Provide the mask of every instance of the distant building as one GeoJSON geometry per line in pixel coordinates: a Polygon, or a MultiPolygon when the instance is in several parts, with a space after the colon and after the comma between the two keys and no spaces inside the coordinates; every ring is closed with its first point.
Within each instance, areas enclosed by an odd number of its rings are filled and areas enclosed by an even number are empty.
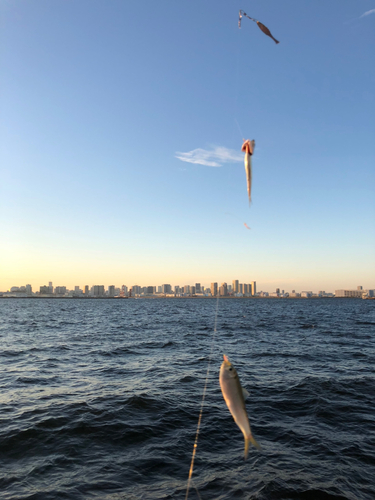
{"type": "Polygon", "coordinates": [[[343,298],[343,297],[348,298],[362,298],[363,291],[361,290],[349,290],[342,289],[338,290],[335,290],[335,296],[343,298]]]}
{"type": "Polygon", "coordinates": [[[52,294],[53,292],[53,286],[52,282],[49,282],[49,288],[48,286],[49,290],[48,294],[49,293],[52,294]]]}
{"type": "Polygon", "coordinates": [[[190,289],[190,291],[191,295],[195,295],[196,293],[196,291],[195,286],[191,286],[190,289]]]}
{"type": "Polygon", "coordinates": [[[32,295],[32,286],[30,284],[26,284],[26,292],[28,295],[32,295]]]}
{"type": "Polygon", "coordinates": [[[44,286],[40,286],[40,294],[49,294],[50,292],[50,287],[45,285],[44,286]]]}
{"type": "Polygon", "coordinates": [[[217,296],[218,290],[218,284],[216,281],[215,283],[211,283],[211,295],[213,296],[217,296]]]}
{"type": "Polygon", "coordinates": [[[131,289],[132,293],[132,296],[139,295],[140,295],[141,291],[141,287],[138,285],[133,285],[131,289]]]}
{"type": "Polygon", "coordinates": [[[162,292],[163,294],[167,294],[172,293],[172,288],[170,284],[163,284],[162,287],[162,292]]]}
{"type": "Polygon", "coordinates": [[[227,282],[226,284],[225,282],[221,284],[219,291],[220,296],[227,296],[228,294],[227,282]]]}
{"type": "Polygon", "coordinates": [[[301,298],[311,298],[313,294],[312,291],[302,291],[301,294],[301,298]]]}
{"type": "Polygon", "coordinates": [[[201,293],[201,285],[200,283],[196,283],[195,285],[195,289],[196,293],[201,293]]]}
{"type": "Polygon", "coordinates": [[[243,294],[244,293],[243,290],[243,284],[239,284],[239,293],[243,294]]]}
{"type": "Polygon", "coordinates": [[[104,285],[95,285],[91,288],[92,294],[95,297],[103,297],[105,296],[105,292],[104,285]]]}
{"type": "Polygon", "coordinates": [[[156,291],[156,287],[152,286],[147,286],[145,291],[146,294],[151,295],[155,293],[156,291]]]}
{"type": "Polygon", "coordinates": [[[65,295],[66,293],[66,286],[58,286],[56,287],[55,288],[55,294],[58,295],[65,295]]]}
{"type": "Polygon", "coordinates": [[[114,285],[110,285],[108,288],[108,296],[110,297],[114,297],[115,295],[115,287],[114,285]]]}
{"type": "Polygon", "coordinates": [[[239,280],[233,280],[232,283],[232,290],[234,293],[238,293],[239,291],[239,280]]]}
{"type": "Polygon", "coordinates": [[[89,286],[87,285],[85,285],[84,292],[84,293],[87,297],[89,294],[89,286]]]}
{"type": "Polygon", "coordinates": [[[254,297],[256,294],[256,281],[252,281],[251,284],[251,293],[254,297]]]}

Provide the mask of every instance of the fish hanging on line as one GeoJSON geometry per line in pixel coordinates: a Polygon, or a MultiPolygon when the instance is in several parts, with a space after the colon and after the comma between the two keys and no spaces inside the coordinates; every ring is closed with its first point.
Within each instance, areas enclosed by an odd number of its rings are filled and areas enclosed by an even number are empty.
{"type": "Polygon", "coordinates": [[[258,450],[262,450],[259,445],[252,435],[245,405],[245,400],[250,394],[241,386],[237,372],[228,359],[226,355],[223,355],[224,360],[221,366],[219,380],[223,396],[229,410],[238,426],[242,432],[245,440],[244,459],[246,460],[248,453],[250,443],[254,445],[258,450]]]}
{"type": "Polygon", "coordinates": [[[279,41],[274,38],[271,33],[269,29],[259,21],[249,16],[242,10],[240,10],[239,13],[239,18],[238,25],[240,29],[241,27],[241,21],[243,16],[244,16],[257,23],[258,27],[260,28],[262,32],[268,36],[273,39],[276,44],[279,44],[279,41]]]}
{"type": "Polygon", "coordinates": [[[255,146],[255,142],[253,139],[252,141],[248,140],[244,140],[241,150],[245,153],[244,161],[247,183],[247,188],[249,200],[249,204],[251,204],[251,197],[252,177],[252,166],[251,157],[253,154],[255,146]]]}

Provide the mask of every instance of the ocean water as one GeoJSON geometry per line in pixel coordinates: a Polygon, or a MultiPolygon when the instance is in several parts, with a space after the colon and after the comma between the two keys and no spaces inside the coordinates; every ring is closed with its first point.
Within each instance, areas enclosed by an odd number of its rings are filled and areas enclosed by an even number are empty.
{"type": "MultiPolygon", "coordinates": [[[[5,500],[19,499],[184,499],[213,331],[216,300],[198,299],[116,300],[2,299],[0,304],[0,497],[5,500]]],[[[375,301],[330,299],[304,300],[219,300],[217,330],[191,489],[188,499],[326,500],[330,499],[371,500],[375,499],[375,301]],[[243,458],[243,436],[230,415],[221,394],[218,378],[223,353],[227,354],[239,373],[242,385],[250,392],[247,407],[253,433],[263,452],[251,448],[247,462],[243,458]]]]}

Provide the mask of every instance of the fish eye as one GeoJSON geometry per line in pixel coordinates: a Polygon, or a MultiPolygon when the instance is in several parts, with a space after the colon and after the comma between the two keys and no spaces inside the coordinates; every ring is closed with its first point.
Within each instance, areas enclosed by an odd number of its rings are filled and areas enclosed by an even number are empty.
{"type": "Polygon", "coordinates": [[[229,371],[232,371],[234,369],[231,367],[230,366],[229,371]]]}

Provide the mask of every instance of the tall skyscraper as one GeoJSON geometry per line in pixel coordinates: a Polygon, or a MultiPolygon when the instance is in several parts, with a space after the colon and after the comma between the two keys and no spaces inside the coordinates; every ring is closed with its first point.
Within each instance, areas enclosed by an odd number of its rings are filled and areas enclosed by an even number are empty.
{"type": "Polygon", "coordinates": [[[52,282],[49,282],[49,288],[48,286],[49,290],[48,294],[49,293],[52,294],[53,292],[53,286],[52,282]]]}
{"type": "Polygon", "coordinates": [[[221,284],[219,292],[220,296],[226,296],[228,295],[227,282],[226,284],[225,282],[221,284]]]}
{"type": "Polygon", "coordinates": [[[211,295],[213,296],[217,296],[218,290],[218,283],[216,282],[212,283],[211,284],[211,295]]]}
{"type": "Polygon", "coordinates": [[[87,297],[89,294],[89,286],[87,285],[85,285],[84,292],[84,293],[87,297]]]}
{"type": "Polygon", "coordinates": [[[26,292],[28,295],[32,295],[32,286],[30,284],[26,284],[26,292]]]}
{"type": "Polygon", "coordinates": [[[114,285],[110,285],[108,288],[108,296],[110,297],[114,297],[115,295],[115,287],[114,285]]]}
{"type": "Polygon", "coordinates": [[[195,285],[195,289],[196,293],[201,293],[201,285],[200,283],[196,283],[195,285]]]}
{"type": "Polygon", "coordinates": [[[232,288],[234,293],[238,293],[239,291],[239,280],[233,280],[232,283],[232,288]]]}
{"type": "Polygon", "coordinates": [[[256,281],[252,281],[251,284],[252,291],[251,289],[251,291],[253,296],[257,295],[256,294],[256,281]]]}

